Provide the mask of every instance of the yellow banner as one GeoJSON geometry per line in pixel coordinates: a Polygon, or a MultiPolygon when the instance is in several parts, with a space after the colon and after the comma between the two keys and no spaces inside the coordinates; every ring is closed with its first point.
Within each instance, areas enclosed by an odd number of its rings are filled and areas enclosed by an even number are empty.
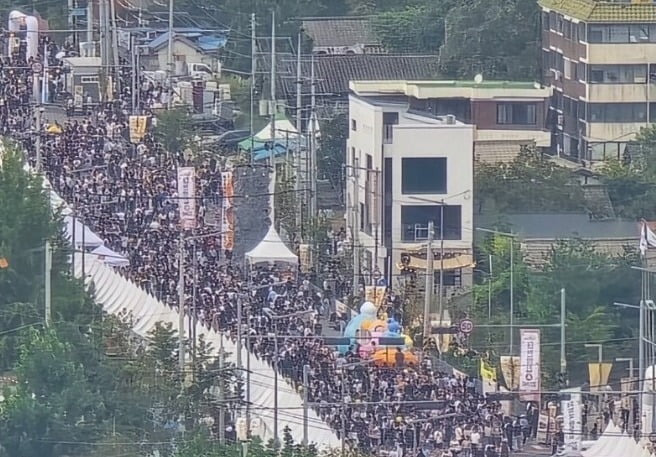
{"type": "Polygon", "coordinates": [[[589,363],[588,365],[589,371],[590,391],[598,391],[602,387],[607,385],[609,377],[613,364],[611,363],[589,363]]]}
{"type": "Polygon", "coordinates": [[[378,307],[380,307],[382,304],[385,297],[386,286],[365,286],[365,301],[369,301],[378,307]]]}
{"type": "Polygon", "coordinates": [[[133,143],[139,143],[143,138],[146,132],[148,123],[148,116],[129,116],[129,127],[130,141],[133,143]]]}
{"type": "Polygon", "coordinates": [[[506,385],[509,390],[513,391],[519,389],[520,369],[520,357],[516,356],[500,356],[500,365],[502,374],[506,385]]]}
{"type": "Polygon", "coordinates": [[[481,377],[484,382],[495,383],[497,382],[497,374],[495,366],[490,365],[481,358],[480,369],[480,373],[481,377]]]}

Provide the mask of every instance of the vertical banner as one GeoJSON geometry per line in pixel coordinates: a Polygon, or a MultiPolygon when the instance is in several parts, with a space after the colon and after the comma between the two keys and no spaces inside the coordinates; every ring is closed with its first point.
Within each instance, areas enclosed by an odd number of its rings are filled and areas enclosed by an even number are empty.
{"type": "Polygon", "coordinates": [[[195,169],[192,167],[178,167],[177,173],[178,181],[177,186],[178,184],[179,213],[181,228],[185,230],[190,230],[196,228],[196,211],[195,178],[195,169]]]}
{"type": "Polygon", "coordinates": [[[570,395],[570,399],[561,401],[561,412],[563,419],[564,445],[568,449],[578,451],[582,438],[582,403],[581,388],[561,389],[562,393],[570,395]]]}
{"type": "Polygon", "coordinates": [[[378,308],[382,305],[386,292],[387,288],[384,286],[365,286],[365,301],[368,301],[372,303],[378,308]]]}
{"type": "Polygon", "coordinates": [[[135,144],[141,141],[145,135],[148,123],[148,116],[144,116],[130,115],[129,118],[129,130],[130,142],[135,144]]]}
{"type": "Polygon", "coordinates": [[[501,371],[505,381],[507,387],[509,391],[514,391],[518,390],[519,386],[520,372],[520,357],[514,356],[501,356],[500,361],[501,371]]]}
{"type": "Polygon", "coordinates": [[[603,389],[601,388],[608,384],[609,375],[612,369],[613,363],[589,363],[588,366],[589,373],[590,391],[595,392],[603,389]]]}
{"type": "Polygon", "coordinates": [[[312,265],[312,255],[311,248],[309,244],[299,244],[299,257],[301,268],[302,273],[309,273],[312,265]]]}
{"type": "Polygon", "coordinates": [[[222,246],[225,251],[232,251],[234,248],[234,233],[235,223],[233,203],[234,197],[234,188],[233,175],[232,171],[226,171],[221,173],[222,179],[222,203],[221,214],[222,246]]]}
{"type": "Polygon", "coordinates": [[[495,367],[487,363],[485,360],[481,359],[480,362],[480,373],[482,381],[484,393],[497,392],[497,372],[495,367]]]}
{"type": "Polygon", "coordinates": [[[541,383],[540,382],[540,329],[520,329],[520,345],[521,349],[520,356],[520,370],[519,389],[521,392],[534,393],[539,392],[541,383]]]}

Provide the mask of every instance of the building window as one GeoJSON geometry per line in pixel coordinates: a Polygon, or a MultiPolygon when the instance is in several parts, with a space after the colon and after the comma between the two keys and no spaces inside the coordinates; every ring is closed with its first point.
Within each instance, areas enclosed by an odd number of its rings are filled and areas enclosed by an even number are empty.
{"type": "Polygon", "coordinates": [[[594,24],[588,26],[588,42],[593,43],[633,43],[656,42],[656,25],[652,24],[612,24],[608,25],[594,24]]]}
{"type": "Polygon", "coordinates": [[[402,194],[442,194],[447,192],[447,158],[402,158],[402,194]]]}
{"type": "Polygon", "coordinates": [[[497,103],[497,124],[535,125],[537,122],[537,105],[534,103],[526,103],[515,102],[511,103],[497,103]]]}
{"type": "Polygon", "coordinates": [[[579,41],[581,41],[585,42],[586,40],[586,24],[582,22],[581,22],[579,23],[578,24],[578,37],[579,41]]]}
{"type": "Polygon", "coordinates": [[[592,84],[644,84],[647,80],[647,65],[590,65],[589,70],[589,82],[592,84]]]}
{"type": "Polygon", "coordinates": [[[391,112],[387,113],[383,113],[383,144],[392,144],[393,140],[393,131],[394,125],[398,125],[399,121],[399,114],[395,112],[391,112]]]}
{"type": "Polygon", "coordinates": [[[359,203],[360,219],[360,231],[364,232],[367,224],[366,223],[366,208],[364,203],[359,203]]]}
{"type": "Polygon", "coordinates": [[[646,108],[646,103],[588,103],[588,121],[602,123],[620,123],[645,122],[647,117],[646,108]]]}
{"type": "Polygon", "coordinates": [[[542,12],[542,24],[543,30],[548,31],[550,27],[549,20],[549,13],[545,12],[542,12]]]}
{"type": "Polygon", "coordinates": [[[577,74],[578,80],[583,81],[585,81],[586,76],[586,64],[582,62],[578,62],[577,65],[577,74]]]}
{"type": "Polygon", "coordinates": [[[426,205],[422,206],[408,205],[403,205],[401,209],[402,241],[407,242],[413,242],[427,239],[427,228],[430,221],[433,221],[434,235],[434,239],[438,240],[441,239],[440,230],[441,226],[440,222],[440,218],[443,212],[444,218],[444,222],[443,227],[445,240],[458,240],[462,239],[462,209],[460,205],[444,205],[443,209],[440,205],[426,205]]]}
{"type": "Polygon", "coordinates": [[[351,130],[353,131],[357,131],[357,121],[355,119],[351,119],[351,130]]]}

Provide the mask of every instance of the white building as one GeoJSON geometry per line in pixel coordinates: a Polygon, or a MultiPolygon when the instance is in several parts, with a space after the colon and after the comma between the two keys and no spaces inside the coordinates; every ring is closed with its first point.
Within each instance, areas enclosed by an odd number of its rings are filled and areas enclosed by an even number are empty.
{"type": "Polygon", "coordinates": [[[360,271],[367,285],[377,276],[376,270],[387,279],[389,284],[395,285],[403,260],[417,270],[423,270],[426,266],[425,260],[429,221],[434,222],[435,285],[439,285],[439,269],[444,266],[444,295],[450,295],[471,282],[473,224],[473,175],[475,126],[458,121],[454,116],[436,116],[411,110],[408,99],[357,95],[353,92],[349,97],[349,137],[347,143],[347,158],[349,181],[347,192],[347,203],[352,210],[347,218],[348,232],[357,231],[360,259],[360,271]]]}

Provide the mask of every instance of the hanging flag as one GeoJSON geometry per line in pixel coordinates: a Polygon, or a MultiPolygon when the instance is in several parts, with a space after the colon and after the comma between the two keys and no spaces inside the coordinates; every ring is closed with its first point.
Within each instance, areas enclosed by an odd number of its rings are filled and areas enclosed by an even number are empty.
{"type": "Polygon", "coordinates": [[[179,218],[180,217],[181,228],[187,230],[194,229],[196,226],[196,212],[195,189],[195,169],[192,167],[179,167],[177,172],[178,178],[179,218]]]}
{"type": "Polygon", "coordinates": [[[649,227],[646,221],[643,219],[641,229],[640,242],[639,246],[641,255],[645,257],[648,249],[656,247],[656,235],[649,227]]]}

